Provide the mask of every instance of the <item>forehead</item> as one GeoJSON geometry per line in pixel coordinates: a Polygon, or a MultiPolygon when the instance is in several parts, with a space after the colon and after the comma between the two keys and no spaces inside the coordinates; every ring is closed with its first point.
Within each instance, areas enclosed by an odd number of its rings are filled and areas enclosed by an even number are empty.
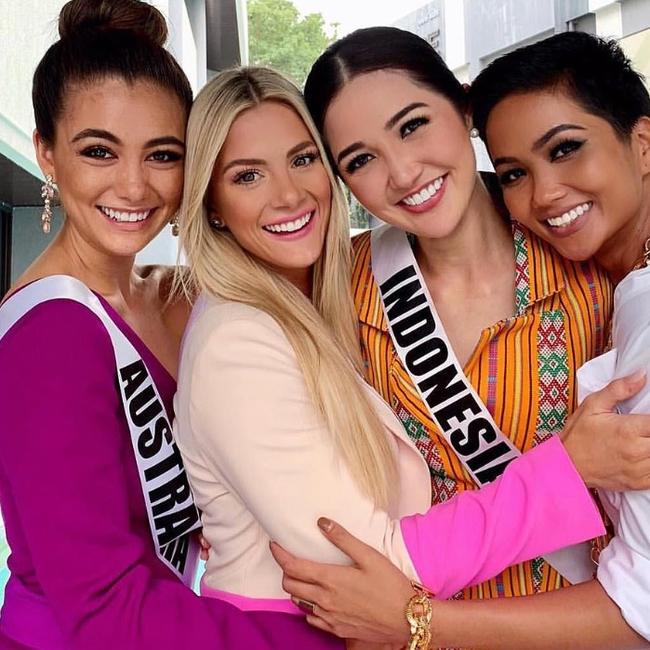
{"type": "Polygon", "coordinates": [[[375,131],[379,128],[383,131],[386,121],[410,103],[421,102],[439,111],[455,111],[454,105],[442,95],[414,81],[407,72],[395,70],[380,70],[361,74],[346,82],[329,106],[326,112],[324,126],[327,137],[331,144],[336,140],[349,137],[351,133],[357,133],[355,139],[361,138],[364,132],[375,131]]]}
{"type": "Polygon", "coordinates": [[[265,101],[260,104],[244,111],[235,119],[228,133],[222,152],[222,158],[256,157],[267,157],[275,153],[284,156],[287,149],[303,141],[309,141],[313,139],[307,127],[302,119],[294,109],[287,105],[277,101],[265,101]]]}
{"type": "Polygon", "coordinates": [[[490,113],[486,127],[488,146],[493,155],[505,147],[516,145],[529,148],[540,137],[552,128],[564,124],[571,124],[590,130],[603,130],[613,133],[613,129],[606,120],[590,113],[567,92],[561,89],[511,94],[497,103],[490,113]]]}
{"type": "Polygon", "coordinates": [[[124,141],[144,141],[163,134],[167,135],[172,134],[183,140],[186,117],[180,99],[172,92],[153,83],[145,81],[136,81],[132,83],[116,78],[107,78],[96,82],[70,85],[67,90],[63,110],[57,124],[57,132],[67,136],[72,136],[78,132],[87,128],[100,129],[109,131],[124,141]]]}

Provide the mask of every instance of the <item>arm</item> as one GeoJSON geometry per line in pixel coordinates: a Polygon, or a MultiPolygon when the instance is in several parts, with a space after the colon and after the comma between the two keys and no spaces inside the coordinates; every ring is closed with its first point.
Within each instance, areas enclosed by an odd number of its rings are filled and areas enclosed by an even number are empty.
{"type": "Polygon", "coordinates": [[[455,646],[504,650],[545,650],[549,648],[565,648],[573,650],[603,650],[607,649],[626,650],[646,648],[650,646],[625,623],[616,604],[612,602],[597,581],[592,581],[560,590],[538,595],[500,600],[435,603],[432,629],[436,645],[455,646]]]}
{"type": "Polygon", "coordinates": [[[138,516],[142,495],[130,488],[132,453],[115,386],[115,364],[108,336],[94,315],[77,303],[54,301],[38,307],[3,338],[0,356],[0,411],[4,421],[0,430],[1,460],[11,497],[15,501],[36,577],[72,649],[129,650],[156,647],[162,650],[199,647],[224,648],[247,647],[269,650],[286,647],[329,648],[331,641],[307,634],[296,618],[273,614],[248,615],[218,601],[198,598],[162,565],[155,556],[147,524],[138,516]]]}
{"type": "Polygon", "coordinates": [[[402,518],[401,525],[405,543],[422,581],[441,599],[449,597],[465,586],[479,583],[495,575],[507,567],[554,550],[604,534],[604,528],[594,502],[558,438],[554,437],[523,455],[508,466],[502,476],[480,490],[460,493],[451,500],[433,507],[427,514],[402,518]]]}
{"type": "MultiPolygon", "coordinates": [[[[608,597],[596,580],[549,593],[523,597],[475,601],[433,601],[432,635],[435,647],[468,647],[507,650],[560,648],[586,650],[630,650],[650,647],[624,622],[617,607],[608,597]]],[[[317,603],[316,616],[307,616],[310,624],[345,638],[361,639],[367,642],[393,644],[400,648],[408,641],[409,633],[404,614],[406,603],[414,593],[407,578],[377,552],[363,544],[334,522],[320,521],[325,536],[354,560],[354,567],[330,567],[295,559],[278,547],[274,547],[274,555],[285,571],[284,587],[296,597],[317,603]]]]}
{"type": "Polygon", "coordinates": [[[274,321],[259,312],[255,321],[233,321],[220,325],[196,356],[191,388],[192,428],[196,449],[201,449],[213,473],[223,478],[271,537],[294,554],[323,562],[346,564],[347,558],[324,541],[313,523],[321,514],[338,521],[414,577],[413,562],[420,579],[443,598],[468,585],[492,577],[509,565],[604,533],[598,510],[558,439],[553,439],[513,463],[495,483],[478,492],[466,492],[420,516],[404,518],[399,526],[361,494],[351,478],[340,466],[325,441],[329,435],[316,414],[290,346],[274,321]],[[554,524],[559,520],[566,522],[562,527],[554,524]]]}

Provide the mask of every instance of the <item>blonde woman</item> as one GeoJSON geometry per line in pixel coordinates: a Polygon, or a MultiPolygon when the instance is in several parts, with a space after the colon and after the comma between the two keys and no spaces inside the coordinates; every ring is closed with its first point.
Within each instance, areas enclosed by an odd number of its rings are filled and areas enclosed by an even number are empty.
{"type": "MultiPolygon", "coordinates": [[[[293,553],[324,562],[345,563],[347,558],[322,536],[314,524],[319,516],[333,517],[382,552],[415,581],[425,576],[428,587],[443,597],[500,571],[508,565],[598,534],[602,527],[590,497],[558,438],[554,438],[512,463],[503,476],[479,492],[466,493],[419,516],[407,516],[428,510],[431,496],[427,465],[388,406],[361,378],[355,315],[350,293],[348,220],[346,209],[314,125],[295,86],[271,69],[247,68],[224,72],[211,81],[195,100],[188,126],[185,190],[179,230],[190,268],[185,288],[200,294],[185,336],[180,365],[175,434],[203,517],[204,533],[212,548],[202,586],[202,594],[223,598],[243,609],[270,609],[299,612],[282,587],[281,571],[269,551],[269,540],[277,540],[293,553]],[[549,461],[556,469],[551,480],[544,469],[549,461]],[[565,526],[549,525],[560,518],[565,526]]],[[[591,445],[586,459],[582,445],[579,471],[594,478],[608,461],[601,445],[591,445]]],[[[581,427],[578,419],[575,443],[593,436],[592,425],[581,427]]]]}

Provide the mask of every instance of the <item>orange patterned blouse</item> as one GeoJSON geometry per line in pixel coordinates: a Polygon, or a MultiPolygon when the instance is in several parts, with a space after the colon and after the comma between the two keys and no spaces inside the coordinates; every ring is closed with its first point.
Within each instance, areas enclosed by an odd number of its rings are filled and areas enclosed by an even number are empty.
{"type": "MultiPolygon", "coordinates": [[[[516,265],[516,315],[484,330],[464,371],[503,433],[521,450],[525,451],[561,429],[575,405],[575,372],[583,363],[605,350],[612,307],[612,287],[606,275],[593,262],[573,263],[565,260],[548,245],[513,221],[513,235],[516,265]]],[[[430,466],[434,503],[445,501],[459,491],[476,488],[475,484],[434,424],[394,349],[382,309],[380,293],[371,273],[370,235],[367,231],[354,239],[353,292],[360,323],[360,337],[369,382],[393,408],[430,466]]],[[[568,584],[544,559],[539,558],[510,568],[492,580],[465,590],[457,598],[487,598],[530,594],[552,590],[568,584]]]]}

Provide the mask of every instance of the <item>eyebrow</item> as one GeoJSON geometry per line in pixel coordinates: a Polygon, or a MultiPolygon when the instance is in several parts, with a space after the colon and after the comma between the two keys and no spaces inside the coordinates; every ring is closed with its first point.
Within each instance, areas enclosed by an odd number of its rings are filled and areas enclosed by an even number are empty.
{"type": "Polygon", "coordinates": [[[574,124],[561,124],[551,128],[533,143],[532,150],[535,151],[541,148],[552,138],[557,134],[567,130],[585,130],[585,128],[574,124]]]}
{"type": "MultiPolygon", "coordinates": [[[[406,115],[417,108],[427,107],[428,105],[422,102],[414,102],[401,109],[390,118],[387,121],[384,127],[387,131],[391,129],[406,115]]],[[[337,157],[337,165],[340,164],[341,160],[358,149],[363,148],[364,143],[358,140],[342,150],[337,157]]]]}
{"type": "Polygon", "coordinates": [[[403,108],[394,115],[387,121],[385,126],[385,130],[389,130],[393,128],[403,117],[413,110],[417,108],[427,107],[427,104],[422,102],[413,102],[403,108]]]}
{"type": "MultiPolygon", "coordinates": [[[[550,141],[557,134],[567,130],[586,130],[585,127],[573,124],[567,123],[565,124],[561,124],[551,128],[533,143],[532,147],[532,151],[537,151],[550,141]]],[[[516,158],[510,157],[501,157],[493,159],[493,166],[496,167],[503,164],[514,164],[519,162],[516,158]]]]}
{"type": "MultiPolygon", "coordinates": [[[[226,165],[224,167],[221,173],[225,173],[231,168],[235,166],[261,166],[266,164],[266,160],[262,159],[236,159],[231,161],[226,165]]],[[[287,153],[287,159],[308,147],[316,146],[314,142],[310,140],[306,140],[292,147],[287,153]]]]}
{"type": "MultiPolygon", "coordinates": [[[[121,145],[122,141],[111,132],[101,129],[88,128],[81,131],[72,138],[71,144],[87,138],[97,138],[107,140],[117,145],[121,145]]],[[[149,140],[145,144],[145,148],[150,148],[165,145],[174,145],[185,149],[185,144],[181,140],[174,136],[163,136],[149,140]]]]}

